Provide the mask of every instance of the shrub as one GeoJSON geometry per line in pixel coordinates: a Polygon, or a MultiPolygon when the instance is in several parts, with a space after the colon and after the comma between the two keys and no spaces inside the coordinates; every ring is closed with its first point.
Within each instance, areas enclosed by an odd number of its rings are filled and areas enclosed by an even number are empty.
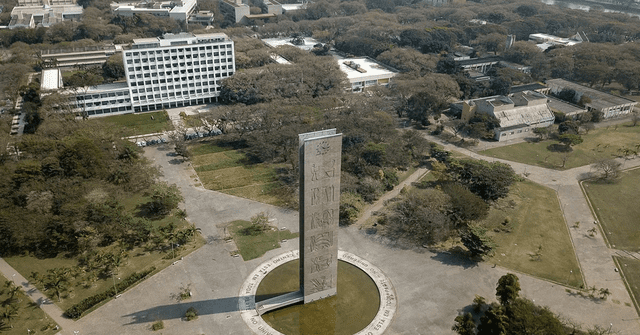
{"type": "MultiPolygon", "coordinates": [[[[67,309],[64,313],[65,316],[73,319],[77,319],[82,316],[83,313],[107,299],[116,295],[116,291],[112,288],[89,297],[67,309]]],[[[140,273],[135,272],[116,285],[117,292],[122,292],[142,279],[155,270],[155,266],[140,273]]]]}
{"type": "Polygon", "coordinates": [[[152,324],[151,328],[154,332],[155,331],[159,330],[164,329],[164,324],[162,320],[160,320],[152,324]]]}
{"type": "Polygon", "coordinates": [[[198,316],[198,311],[193,307],[189,307],[186,312],[185,314],[185,318],[187,321],[191,321],[197,318],[198,316]]]}

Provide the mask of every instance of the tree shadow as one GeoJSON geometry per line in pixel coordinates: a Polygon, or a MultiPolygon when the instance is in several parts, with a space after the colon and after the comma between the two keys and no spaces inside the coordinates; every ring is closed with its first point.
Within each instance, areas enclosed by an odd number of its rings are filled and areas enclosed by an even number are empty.
{"type": "Polygon", "coordinates": [[[172,159],[168,161],[170,163],[168,164],[177,165],[184,163],[184,160],[182,159],[181,159],[176,158],[172,159]]]}
{"type": "Polygon", "coordinates": [[[572,152],[573,150],[570,146],[563,144],[559,143],[555,143],[547,146],[547,150],[552,152],[567,153],[572,152]]]}
{"type": "Polygon", "coordinates": [[[478,266],[478,261],[470,258],[470,257],[458,247],[457,248],[449,249],[451,250],[446,252],[440,251],[436,251],[435,254],[430,259],[436,260],[446,265],[455,266],[460,266],[466,269],[473,268],[478,266]]]}
{"type": "Polygon", "coordinates": [[[205,315],[212,315],[239,311],[239,307],[240,297],[229,297],[225,298],[197,301],[189,301],[189,300],[174,304],[157,306],[122,316],[133,319],[128,324],[138,324],[150,322],[157,320],[161,320],[182,319],[189,308],[191,307],[195,308],[200,316],[205,315]]]}

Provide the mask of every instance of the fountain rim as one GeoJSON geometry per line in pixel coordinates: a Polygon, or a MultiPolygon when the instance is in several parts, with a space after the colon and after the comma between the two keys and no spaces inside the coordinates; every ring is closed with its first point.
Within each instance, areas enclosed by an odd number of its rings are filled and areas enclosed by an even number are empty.
{"type": "MultiPolygon", "coordinates": [[[[239,301],[238,306],[243,319],[250,329],[256,334],[269,335],[284,335],[267,324],[256,311],[256,307],[255,296],[260,283],[272,270],[283,264],[294,260],[299,259],[299,250],[294,250],[276,256],[262,263],[251,272],[241,287],[238,295],[239,301]]],[[[378,290],[380,297],[380,305],[377,314],[365,328],[353,335],[376,335],[383,334],[392,321],[397,308],[397,297],[395,289],[387,276],[376,266],[364,259],[356,255],[342,250],[338,250],[338,260],[344,261],[358,268],[369,276],[374,282],[378,290]]]]}

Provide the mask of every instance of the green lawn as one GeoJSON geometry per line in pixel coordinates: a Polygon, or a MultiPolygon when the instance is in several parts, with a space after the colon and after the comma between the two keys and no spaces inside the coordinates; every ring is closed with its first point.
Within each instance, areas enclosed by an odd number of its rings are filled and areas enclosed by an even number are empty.
{"type": "Polygon", "coordinates": [[[11,305],[16,306],[17,310],[13,319],[6,321],[8,329],[0,329],[0,333],[15,334],[27,334],[28,330],[35,331],[39,334],[54,334],[59,331],[54,328],[58,325],[28,297],[21,291],[16,294],[11,302],[8,287],[5,285],[9,282],[4,276],[0,275],[0,303],[6,308],[11,305]]]}
{"type": "Polygon", "coordinates": [[[498,245],[494,255],[488,260],[501,266],[539,277],[549,279],[570,286],[579,287],[584,284],[579,266],[571,241],[568,229],[561,212],[555,191],[529,181],[515,183],[512,187],[510,194],[507,198],[499,200],[491,209],[489,215],[482,223],[490,229],[490,234],[498,245]],[[531,256],[537,252],[542,245],[540,260],[536,260],[531,256]],[[510,219],[508,224],[504,224],[506,218],[510,219]]]}
{"type": "Polygon", "coordinates": [[[633,299],[634,306],[640,315],[640,260],[636,259],[629,258],[625,258],[614,256],[614,259],[618,266],[625,281],[627,288],[633,299]]]}
{"type": "MultiPolygon", "coordinates": [[[[573,151],[569,153],[565,165],[564,169],[568,169],[580,166],[592,164],[599,160],[611,158],[619,154],[618,149],[625,148],[635,149],[635,146],[640,144],[640,126],[631,127],[629,123],[617,126],[611,126],[607,128],[599,128],[591,131],[587,134],[582,135],[584,142],[573,147],[573,151]]],[[[525,142],[483,151],[480,153],[489,156],[554,169],[562,169],[562,159],[568,154],[549,151],[547,148],[550,145],[559,142],[550,140],[534,143],[529,143],[525,142]]]]}
{"type": "Polygon", "coordinates": [[[275,227],[269,227],[269,229],[260,234],[255,236],[251,235],[243,234],[242,230],[253,225],[250,221],[237,220],[230,223],[229,222],[228,229],[238,249],[238,251],[245,261],[257,258],[263,255],[268,251],[280,247],[280,241],[286,239],[292,239],[298,237],[299,233],[292,233],[288,230],[279,230],[275,227]]]}
{"type": "Polygon", "coordinates": [[[638,199],[640,196],[640,169],[631,170],[623,172],[618,180],[612,184],[594,180],[584,182],[583,187],[592,205],[593,209],[604,232],[606,232],[606,238],[613,248],[636,251],[640,251],[640,208],[638,205],[638,199]]]}
{"type": "Polygon", "coordinates": [[[121,136],[130,136],[157,133],[174,129],[166,111],[157,111],[159,112],[141,113],[117,115],[99,118],[95,118],[88,121],[89,122],[101,123],[111,127],[120,133],[121,136]]]}
{"type": "Polygon", "coordinates": [[[278,180],[277,169],[284,166],[280,164],[247,164],[247,156],[240,150],[219,146],[213,141],[205,141],[190,146],[191,160],[201,182],[205,188],[270,204],[287,206],[287,196],[279,191],[281,186],[278,180]]]}

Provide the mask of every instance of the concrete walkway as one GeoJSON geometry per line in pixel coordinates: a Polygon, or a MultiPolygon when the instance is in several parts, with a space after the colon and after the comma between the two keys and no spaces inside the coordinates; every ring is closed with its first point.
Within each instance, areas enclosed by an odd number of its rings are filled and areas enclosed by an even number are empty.
{"type": "Polygon", "coordinates": [[[63,311],[34,286],[19,273],[8,264],[4,259],[0,258],[0,271],[8,280],[13,281],[16,286],[22,287],[23,292],[43,310],[54,321],[63,329],[69,329],[73,328],[74,321],[66,318],[63,315],[63,311]]]}
{"type": "Polygon", "coordinates": [[[375,212],[380,210],[385,206],[385,202],[396,197],[405,186],[409,186],[413,183],[421,179],[425,175],[430,171],[425,168],[419,168],[403,181],[392,190],[386,193],[371,205],[367,206],[364,211],[360,218],[357,220],[356,225],[359,226],[363,225],[372,215],[375,212]]]}
{"type": "MultiPolygon", "coordinates": [[[[528,176],[526,178],[535,182],[553,189],[557,192],[561,207],[572,238],[576,254],[582,270],[587,287],[608,288],[612,293],[610,300],[631,304],[631,300],[619,273],[615,271],[616,267],[611,256],[614,252],[608,248],[601,234],[591,237],[587,231],[596,226],[594,217],[589,207],[588,202],[579,185],[580,181],[591,176],[592,172],[589,165],[562,171],[555,170],[484,156],[470,150],[447,143],[433,136],[425,135],[427,139],[444,146],[446,150],[458,152],[476,159],[488,161],[499,161],[510,165],[518,175],[528,176]],[[573,228],[574,222],[580,222],[579,228],[573,228]]],[[[628,160],[618,159],[619,162],[624,164],[624,168],[628,168],[640,166],[640,157],[628,160]]],[[[635,311],[627,318],[637,318],[635,311]]]]}
{"type": "MultiPolygon", "coordinates": [[[[237,297],[242,283],[254,268],[269,258],[298,248],[298,239],[285,242],[281,248],[270,251],[263,257],[246,262],[228,253],[236,247],[220,238],[225,234],[221,225],[235,219],[247,219],[259,211],[271,211],[279,227],[286,227],[295,231],[298,223],[298,212],[280,209],[272,206],[207,190],[195,185],[193,169],[187,164],[177,160],[165,146],[144,148],[146,156],[160,166],[167,180],[178,185],[183,192],[189,220],[201,228],[208,243],[176,264],[169,267],[76,322],[75,327],[78,333],[68,332],[64,334],[136,334],[148,332],[152,322],[163,319],[165,328],[162,334],[252,334],[239,315],[237,297]],[[189,283],[194,297],[184,302],[177,302],[172,296],[189,283]],[[188,322],[181,319],[189,306],[195,306],[201,314],[197,320],[188,322]]],[[[476,263],[445,253],[432,253],[423,248],[408,250],[383,244],[355,225],[340,229],[339,244],[341,249],[358,255],[378,266],[393,281],[398,297],[398,311],[386,334],[453,334],[450,328],[459,311],[468,309],[476,293],[493,301],[496,282],[507,270],[499,268],[492,268],[490,264],[476,263]]],[[[524,275],[519,275],[523,289],[522,294],[576,322],[589,326],[610,324],[623,335],[637,335],[638,323],[634,308],[609,301],[595,302],[566,292],[565,287],[524,275]]],[[[411,176],[417,179],[420,173],[411,176]]]]}

